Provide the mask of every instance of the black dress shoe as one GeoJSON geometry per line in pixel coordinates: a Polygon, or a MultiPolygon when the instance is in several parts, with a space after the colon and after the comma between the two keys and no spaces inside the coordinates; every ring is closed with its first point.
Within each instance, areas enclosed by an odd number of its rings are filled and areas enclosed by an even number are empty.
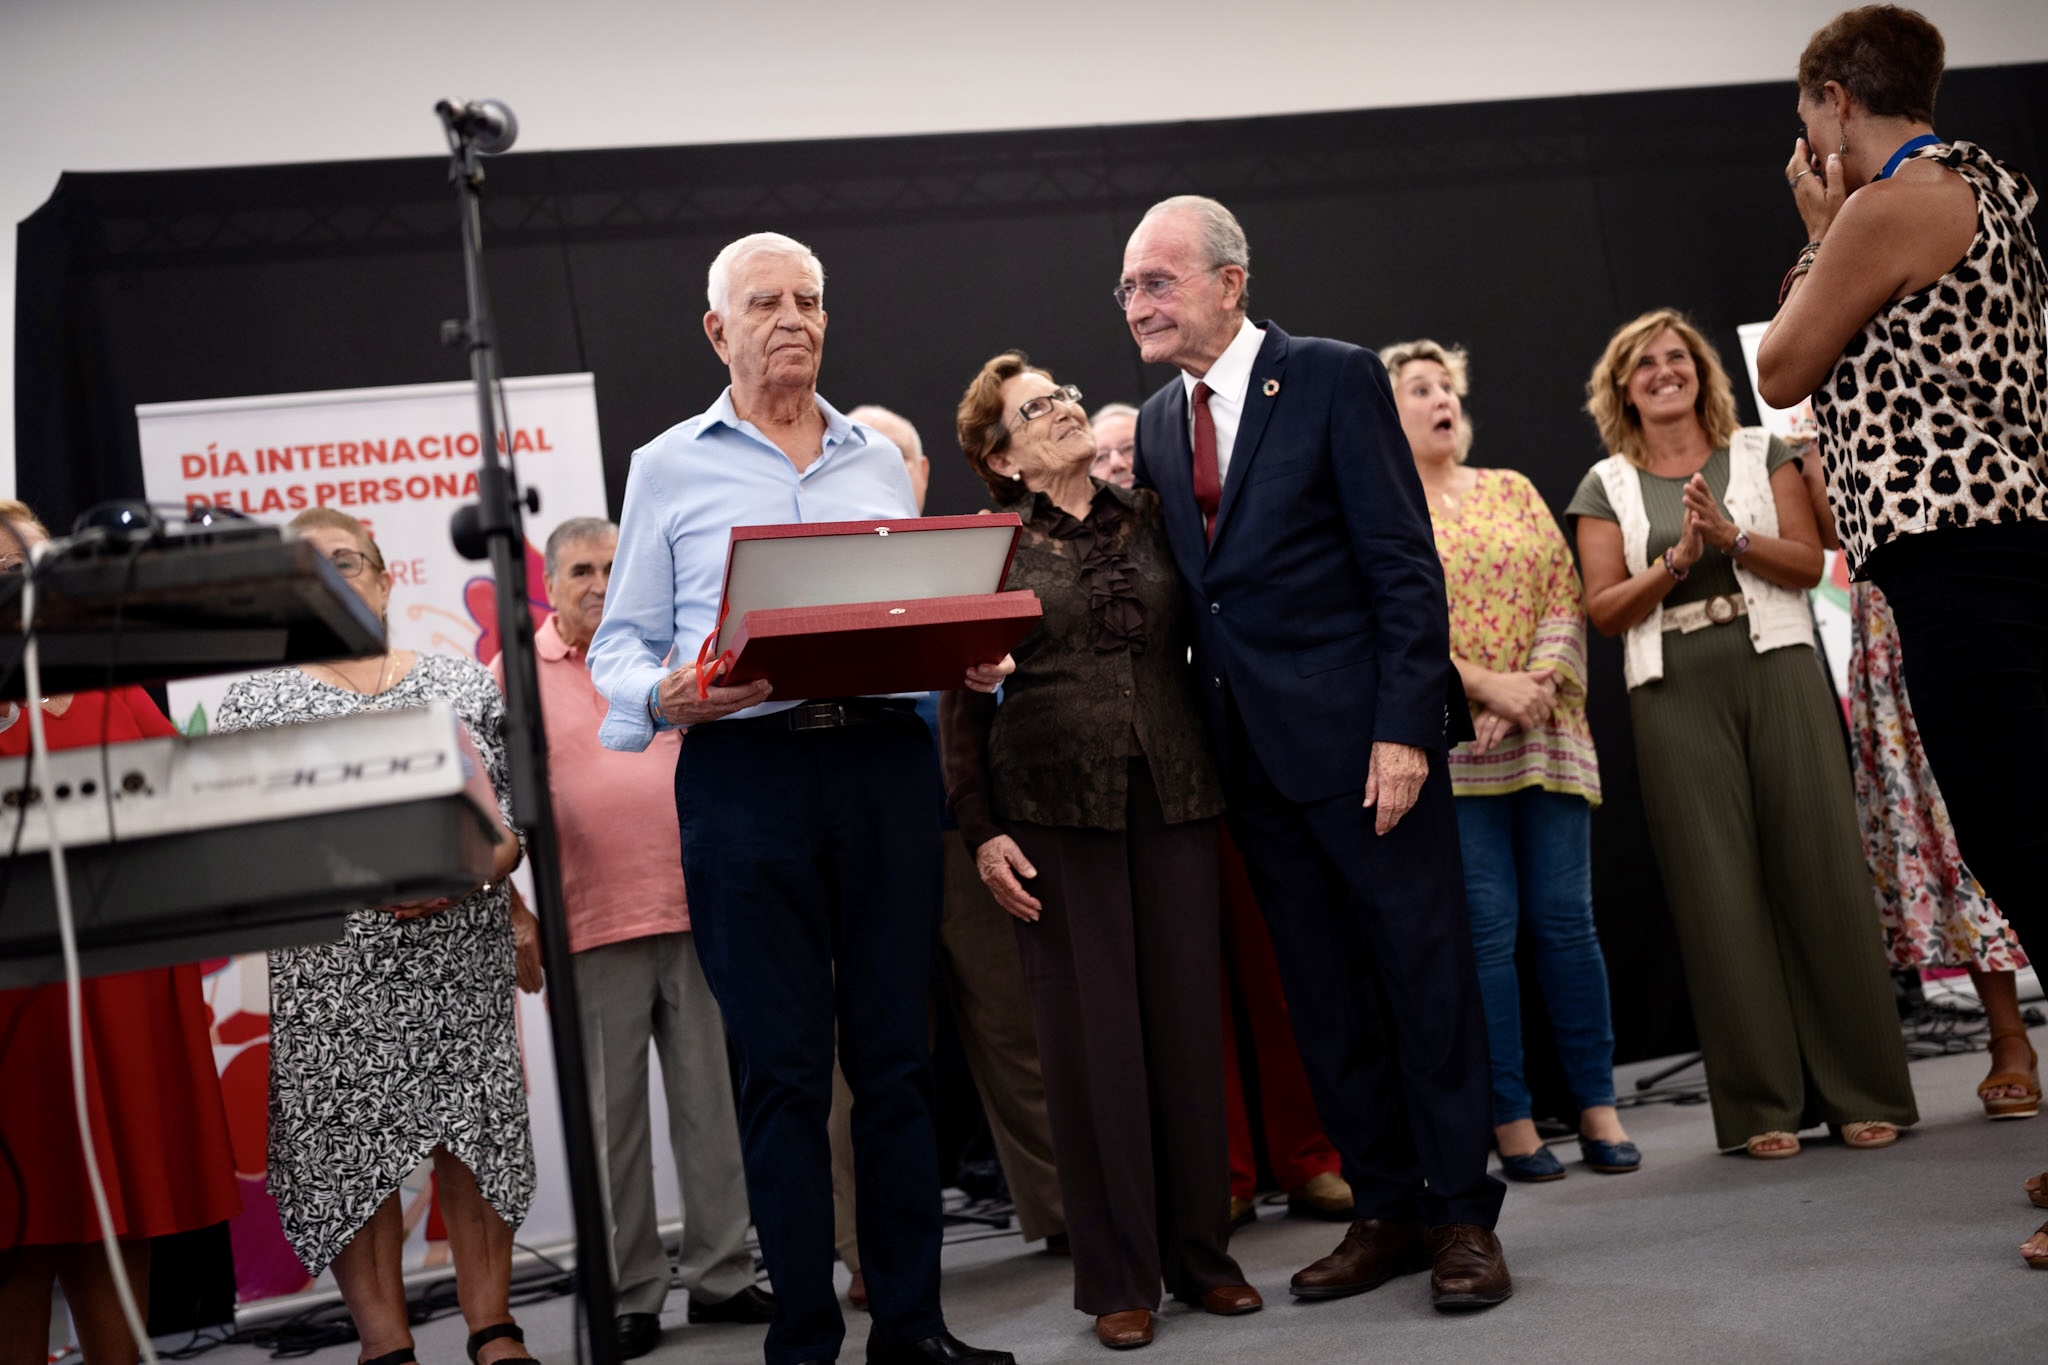
{"type": "Polygon", "coordinates": [[[910,1345],[899,1345],[882,1342],[871,1336],[868,1340],[866,1358],[870,1365],[1015,1365],[1015,1357],[1009,1352],[972,1347],[960,1341],[949,1332],[942,1333],[910,1345]]]}
{"type": "Polygon", "coordinates": [[[687,1308],[687,1321],[692,1324],[722,1323],[767,1324],[774,1317],[775,1301],[771,1294],[751,1285],[729,1298],[711,1303],[700,1303],[693,1295],[687,1308]]]}
{"type": "Polygon", "coordinates": [[[648,1354],[657,1344],[661,1331],[659,1315],[654,1313],[624,1313],[618,1315],[615,1322],[618,1351],[621,1359],[633,1359],[648,1354]]]}

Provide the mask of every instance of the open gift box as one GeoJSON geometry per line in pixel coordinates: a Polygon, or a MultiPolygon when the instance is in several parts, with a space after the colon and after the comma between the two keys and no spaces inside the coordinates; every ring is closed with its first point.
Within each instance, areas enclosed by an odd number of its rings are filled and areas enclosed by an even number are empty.
{"type": "Polygon", "coordinates": [[[709,670],[721,685],[742,685],[764,677],[773,684],[775,700],[793,700],[960,688],[970,665],[997,662],[1037,624],[1043,611],[1032,591],[1001,591],[1022,525],[1015,513],[898,520],[735,527],[731,536],[718,628],[703,652],[717,658],[724,671],[709,670]]]}

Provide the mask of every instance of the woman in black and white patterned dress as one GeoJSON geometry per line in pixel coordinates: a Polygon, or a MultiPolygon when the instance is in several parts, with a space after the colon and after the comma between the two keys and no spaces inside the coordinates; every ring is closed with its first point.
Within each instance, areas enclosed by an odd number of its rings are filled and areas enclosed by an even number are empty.
{"type": "MultiPolygon", "coordinates": [[[[311,1274],[331,1264],[371,1365],[413,1361],[399,1254],[405,1236],[397,1193],[402,1178],[432,1156],[474,1358],[485,1365],[524,1355],[508,1306],[512,1240],[535,1191],[535,1170],[514,1014],[515,935],[506,877],[518,860],[518,845],[502,842],[490,880],[464,898],[353,911],[340,942],[270,952],[271,1079],[268,1183],[289,1241],[311,1274]]],[[[394,649],[376,658],[276,670],[234,683],[213,722],[216,732],[303,723],[364,712],[450,702],[465,725],[504,807],[508,791],[501,694],[487,670],[465,659],[394,649]]],[[[357,520],[324,507],[301,514],[292,526],[321,550],[372,609],[382,615],[392,588],[380,551],[357,520]]]]}

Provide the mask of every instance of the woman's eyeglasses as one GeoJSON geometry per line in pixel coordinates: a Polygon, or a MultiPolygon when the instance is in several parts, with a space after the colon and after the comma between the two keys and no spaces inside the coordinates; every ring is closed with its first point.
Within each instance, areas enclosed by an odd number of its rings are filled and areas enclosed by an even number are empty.
{"type": "Polygon", "coordinates": [[[334,552],[330,557],[330,562],[338,573],[346,579],[354,579],[362,575],[369,566],[369,559],[360,552],[345,550],[334,552]]]}
{"type": "Polygon", "coordinates": [[[1057,403],[1064,402],[1078,406],[1082,400],[1082,392],[1075,384],[1061,385],[1050,393],[1025,400],[1020,406],[1015,417],[1008,425],[1010,429],[1017,430],[1053,411],[1057,403]]]}

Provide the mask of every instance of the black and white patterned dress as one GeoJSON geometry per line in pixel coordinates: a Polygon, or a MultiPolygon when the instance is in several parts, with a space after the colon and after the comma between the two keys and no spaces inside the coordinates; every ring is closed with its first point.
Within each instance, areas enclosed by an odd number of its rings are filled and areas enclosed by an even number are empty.
{"type": "MultiPolygon", "coordinates": [[[[536,1177],[514,1010],[514,950],[507,891],[502,883],[437,914],[401,922],[379,908],[351,912],[341,942],[269,952],[271,1065],[268,1187],[277,1203],[283,1230],[308,1271],[317,1276],[436,1145],[445,1147],[469,1167],[493,1208],[516,1229],[529,1207],[536,1177]]],[[[288,667],[232,684],[211,726],[216,732],[310,722],[365,711],[415,708],[437,700],[449,702],[466,725],[503,807],[509,800],[502,697],[488,671],[465,659],[421,653],[408,673],[380,696],[362,696],[288,667]]]]}

